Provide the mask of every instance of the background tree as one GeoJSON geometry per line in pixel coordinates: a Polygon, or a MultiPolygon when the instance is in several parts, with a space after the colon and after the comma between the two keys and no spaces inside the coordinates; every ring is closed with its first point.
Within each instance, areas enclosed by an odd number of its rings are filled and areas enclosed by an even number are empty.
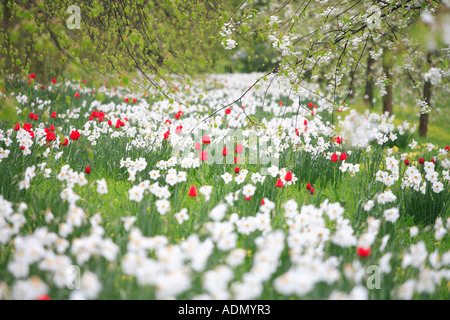
{"type": "MultiPolygon", "coordinates": [[[[126,0],[110,1],[102,0],[74,1],[69,4],[80,7],[81,29],[69,29],[65,23],[71,14],[65,1],[2,0],[1,19],[4,31],[0,37],[1,54],[0,59],[4,82],[7,75],[26,76],[32,72],[39,74],[39,81],[46,83],[50,75],[61,74],[70,77],[93,72],[105,78],[119,77],[120,84],[138,83],[132,76],[137,70],[143,79],[142,89],[147,90],[151,87],[164,96],[173,99],[176,91],[172,79],[188,84],[191,76],[220,69],[224,71],[267,71],[254,85],[262,85],[269,77],[287,78],[293,87],[288,95],[300,95],[306,91],[313,92],[323,102],[322,106],[330,111],[329,121],[333,124],[335,111],[345,109],[350,99],[356,99],[365,93],[352,89],[370,86],[372,81],[381,88],[385,86],[387,94],[384,98],[386,111],[392,113],[393,98],[391,93],[392,85],[402,73],[410,75],[419,65],[404,67],[403,59],[414,50],[423,51],[421,34],[428,28],[436,39],[437,52],[450,43],[445,31],[448,27],[445,21],[449,8],[440,1],[417,1],[405,0],[392,2],[378,1],[323,1],[295,0],[221,1],[199,0],[192,1],[170,0],[164,2],[153,0],[126,0]],[[378,54],[382,47],[390,47],[384,53],[384,79],[378,54]],[[424,14],[436,16],[434,24],[423,24],[424,14]],[[322,80],[319,91],[309,84],[322,80]],[[365,67],[363,62],[370,59],[371,68],[365,67]],[[74,65],[81,69],[75,73],[74,65]]],[[[443,58],[439,67],[443,75],[448,69],[448,58],[443,58]]]]}

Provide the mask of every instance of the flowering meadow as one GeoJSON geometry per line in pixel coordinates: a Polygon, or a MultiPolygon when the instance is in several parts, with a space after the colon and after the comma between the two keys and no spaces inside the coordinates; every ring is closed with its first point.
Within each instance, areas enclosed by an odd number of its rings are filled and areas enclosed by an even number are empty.
{"type": "Polygon", "coordinates": [[[416,142],[416,126],[391,116],[342,108],[332,114],[326,101],[306,89],[294,98],[288,82],[275,79],[271,86],[255,86],[233,104],[261,73],[212,75],[187,85],[180,82],[171,97],[109,85],[94,87],[89,81],[65,81],[55,78],[46,86],[39,84],[39,75],[32,74],[25,82],[16,81],[1,94],[10,103],[8,119],[0,121],[0,299],[401,299],[449,299],[450,262],[449,171],[449,146],[416,142]],[[179,100],[190,101],[189,106],[177,104],[179,100]]]}

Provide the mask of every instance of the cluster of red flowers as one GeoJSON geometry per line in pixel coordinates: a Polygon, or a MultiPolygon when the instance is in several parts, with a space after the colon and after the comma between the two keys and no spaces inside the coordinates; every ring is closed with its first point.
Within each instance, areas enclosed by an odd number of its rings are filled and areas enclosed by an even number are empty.
{"type": "Polygon", "coordinates": [[[93,120],[94,118],[98,118],[98,121],[101,122],[104,120],[105,114],[103,112],[97,111],[93,111],[89,118],[89,120],[93,120]]]}
{"type": "Polygon", "coordinates": [[[28,78],[28,83],[31,83],[31,79],[35,79],[36,77],[37,76],[33,73],[29,75],[28,78]]]}
{"type": "Polygon", "coordinates": [[[183,110],[182,112],[181,110],[179,111],[174,115],[175,119],[179,119],[183,114],[183,110]]]}
{"type": "Polygon", "coordinates": [[[313,195],[315,191],[313,187],[312,189],[312,185],[309,183],[307,183],[306,188],[310,193],[312,195],[313,195]]]}
{"type": "MultiPolygon", "coordinates": [[[[115,128],[119,128],[125,126],[125,123],[119,119],[117,119],[115,126],[115,128]]],[[[106,123],[110,126],[112,126],[112,121],[110,120],[106,123]]],[[[127,121],[127,119],[125,118],[123,119],[127,121]]]]}
{"type": "Polygon", "coordinates": [[[44,129],[47,134],[46,137],[46,141],[54,141],[56,138],[55,132],[54,134],[55,128],[53,124],[49,127],[51,128],[46,128],[44,129]]]}
{"type": "MultiPolygon", "coordinates": [[[[124,100],[127,104],[129,102],[129,98],[125,98],[124,100]]],[[[136,97],[135,99],[134,97],[132,100],[133,103],[136,103],[137,101],[136,97]]]]}
{"type": "Polygon", "coordinates": [[[347,159],[347,155],[344,151],[343,154],[342,152],[339,158],[338,157],[336,153],[334,153],[331,157],[331,162],[338,162],[338,158],[341,161],[346,161],[347,159]]]}
{"type": "Polygon", "coordinates": [[[30,113],[29,116],[30,119],[33,120],[37,120],[35,121],[39,120],[39,118],[37,114],[30,113]]]}
{"type": "MultiPolygon", "coordinates": [[[[31,129],[34,127],[29,123],[23,123],[25,124],[21,127],[25,130],[30,134],[31,138],[34,138],[34,133],[31,129]]],[[[18,130],[16,130],[16,131],[20,130],[20,126],[21,125],[17,124],[16,125],[15,129],[19,125],[18,130]]]]}
{"type": "MultiPolygon", "coordinates": [[[[204,150],[202,150],[202,145],[198,142],[197,142],[194,147],[195,150],[200,151],[199,156],[200,160],[205,161],[207,161],[208,157],[208,152],[204,150]]],[[[208,135],[204,135],[202,138],[202,144],[209,144],[211,143],[211,139],[208,135]]],[[[237,154],[242,153],[243,149],[243,148],[242,144],[237,144],[235,149],[235,153],[237,154]]],[[[223,157],[228,155],[228,151],[227,147],[224,147],[222,153],[223,157]]],[[[240,158],[238,154],[234,159],[234,163],[240,163],[240,158]]],[[[181,132],[181,127],[180,130],[181,132]]]]}
{"type": "Polygon", "coordinates": [[[309,101],[308,106],[311,110],[312,109],[311,113],[314,114],[315,110],[314,112],[314,109],[317,109],[317,105],[313,105],[313,104],[314,103],[310,102],[309,101]]]}
{"type": "Polygon", "coordinates": [[[341,144],[341,143],[343,140],[343,138],[338,136],[334,138],[334,140],[337,144],[341,144]]]}

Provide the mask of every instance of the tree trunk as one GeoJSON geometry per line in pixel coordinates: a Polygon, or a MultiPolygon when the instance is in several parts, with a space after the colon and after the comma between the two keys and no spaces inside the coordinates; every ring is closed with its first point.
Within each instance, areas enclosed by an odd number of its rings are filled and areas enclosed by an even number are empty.
{"type": "MultiPolygon", "coordinates": [[[[420,117],[419,132],[420,136],[425,137],[427,136],[428,121],[429,117],[429,113],[421,113],[420,117]]],[[[425,80],[423,96],[424,100],[428,105],[431,109],[431,104],[432,86],[431,82],[425,80]]],[[[427,55],[427,60],[429,66],[431,63],[431,54],[430,51],[427,55]]]]}
{"type": "MultiPolygon", "coordinates": [[[[10,43],[9,39],[10,25],[11,11],[9,8],[8,4],[9,0],[2,0],[2,9],[3,17],[2,21],[3,35],[6,39],[6,46],[4,47],[8,48],[8,49],[4,56],[0,52],[0,57],[4,57],[6,66],[11,65],[15,65],[14,61],[13,61],[11,56],[9,53],[9,49],[10,43]]],[[[4,80],[6,84],[6,79],[8,72],[4,72],[4,80]]]]}
{"type": "MultiPolygon", "coordinates": [[[[366,83],[365,88],[364,102],[370,106],[370,109],[372,109],[374,104],[373,102],[374,94],[374,80],[372,68],[375,61],[371,56],[369,53],[368,57],[367,62],[366,83]]],[[[372,51],[370,47],[369,52],[372,51]]]]}
{"type": "Polygon", "coordinates": [[[355,94],[354,93],[354,81],[355,73],[355,69],[351,69],[349,74],[350,84],[348,89],[348,93],[347,97],[351,99],[354,98],[355,94]]]}
{"type": "Polygon", "coordinates": [[[392,84],[393,79],[392,72],[391,74],[392,63],[393,57],[392,59],[392,54],[386,47],[384,52],[383,59],[383,70],[388,80],[388,84],[386,86],[386,92],[387,92],[383,97],[383,114],[388,111],[389,115],[392,115],[393,111],[393,95],[392,90],[393,82],[392,84]]]}

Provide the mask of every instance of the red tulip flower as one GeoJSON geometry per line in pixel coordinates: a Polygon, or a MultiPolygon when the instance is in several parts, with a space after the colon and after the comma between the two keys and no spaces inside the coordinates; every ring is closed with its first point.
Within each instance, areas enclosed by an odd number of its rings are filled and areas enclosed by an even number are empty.
{"type": "Polygon", "coordinates": [[[53,124],[51,125],[49,130],[51,131],[55,131],[55,128],[53,124]]]}
{"type": "Polygon", "coordinates": [[[293,177],[292,172],[290,171],[288,171],[284,178],[286,181],[292,181],[293,177]]]}
{"type": "Polygon", "coordinates": [[[19,131],[20,129],[20,125],[21,124],[17,123],[14,128],[15,131],[19,131]]]}
{"type": "Polygon", "coordinates": [[[240,171],[240,168],[238,167],[236,167],[234,171],[237,175],[240,171]]]}
{"type": "Polygon", "coordinates": [[[205,144],[210,144],[211,141],[209,136],[208,135],[204,135],[202,139],[202,143],[205,144]]]}
{"type": "Polygon", "coordinates": [[[30,119],[33,119],[34,118],[34,114],[32,113],[30,113],[29,116],[30,119]]]}
{"type": "Polygon", "coordinates": [[[137,102],[137,99],[135,98],[133,98],[132,102],[135,103],[137,102]]]}
{"type": "Polygon", "coordinates": [[[450,150],[450,146],[447,145],[445,148],[446,151],[449,151],[450,150]]]}
{"type": "Polygon", "coordinates": [[[56,118],[57,115],[56,112],[52,112],[51,115],[52,118],[56,118]]]}
{"type": "Polygon", "coordinates": [[[68,139],[66,138],[63,139],[65,140],[60,143],[62,146],[67,146],[68,144],[68,139]]]}
{"type": "Polygon", "coordinates": [[[180,125],[176,127],[176,131],[175,132],[176,134],[180,134],[182,130],[183,127],[180,125]]]}
{"type": "Polygon", "coordinates": [[[247,196],[249,197],[245,197],[245,200],[250,201],[251,200],[251,196],[247,196]]]}
{"type": "Polygon", "coordinates": [[[52,78],[51,82],[54,84],[56,84],[56,79],[54,78],[52,78]]]}
{"type": "Polygon", "coordinates": [[[407,159],[404,160],[405,165],[409,165],[410,163],[411,162],[407,159]]]}
{"type": "Polygon", "coordinates": [[[308,107],[311,108],[313,107],[313,103],[311,102],[309,102],[308,107]]]}
{"type": "Polygon", "coordinates": [[[202,150],[199,155],[200,160],[203,161],[207,161],[208,159],[208,152],[203,150],[202,150]]]}
{"type": "Polygon", "coordinates": [[[263,198],[261,201],[261,206],[265,204],[265,202],[263,198]]]}
{"type": "Polygon", "coordinates": [[[240,163],[240,161],[241,161],[239,156],[236,156],[234,159],[234,163],[240,163]]]}
{"type": "Polygon", "coordinates": [[[230,114],[231,112],[231,108],[227,108],[225,111],[226,114],[230,114]]]}
{"type": "Polygon", "coordinates": [[[81,135],[77,130],[73,131],[72,131],[70,135],[70,138],[73,140],[78,140],[81,135]]]}
{"type": "Polygon", "coordinates": [[[164,134],[164,135],[163,139],[166,140],[167,140],[170,134],[170,131],[166,131],[164,134]]]}
{"type": "Polygon", "coordinates": [[[365,258],[369,256],[371,251],[370,248],[358,247],[357,250],[357,255],[360,257],[365,258]]]}
{"type": "Polygon", "coordinates": [[[54,132],[50,131],[49,131],[46,136],[46,141],[54,141],[56,138],[56,136],[54,132]]]}
{"type": "Polygon", "coordinates": [[[282,178],[278,178],[278,179],[276,183],[276,187],[280,188],[284,187],[282,186],[284,185],[282,180],[280,179],[282,178]]]}
{"type": "Polygon", "coordinates": [[[34,73],[29,75],[29,79],[35,79],[36,75],[34,73]]]}
{"type": "Polygon", "coordinates": [[[37,114],[34,114],[33,120],[34,119],[36,121],[39,119],[37,114]]]}
{"type": "Polygon", "coordinates": [[[80,96],[80,95],[77,91],[75,94],[76,99],[77,98],[81,97],[80,96]]]}
{"type": "Polygon", "coordinates": [[[194,149],[197,150],[201,150],[201,145],[198,141],[195,145],[194,149]]]}
{"type": "Polygon", "coordinates": [[[116,123],[115,127],[117,128],[125,126],[125,123],[119,119],[116,121],[116,123]]]}
{"type": "Polygon", "coordinates": [[[338,161],[338,157],[336,153],[334,153],[331,157],[331,161],[333,162],[337,162],[338,161]]]}
{"type": "Polygon", "coordinates": [[[306,188],[308,190],[312,189],[311,188],[311,184],[309,183],[307,183],[306,188]]]}
{"type": "Polygon", "coordinates": [[[195,186],[196,185],[192,185],[189,191],[188,196],[192,197],[196,197],[197,195],[197,190],[195,186]]]}
{"type": "Polygon", "coordinates": [[[90,174],[91,171],[91,167],[89,166],[85,168],[85,172],[88,174],[90,174]]]}
{"type": "Polygon", "coordinates": [[[343,138],[342,138],[338,136],[334,138],[335,142],[339,144],[341,144],[341,143],[343,140],[343,138]]]}
{"type": "Polygon", "coordinates": [[[310,190],[310,194],[313,195],[315,191],[314,188],[311,188],[310,190]]]}
{"type": "Polygon", "coordinates": [[[304,125],[307,126],[308,122],[306,118],[304,121],[304,125]]]}
{"type": "Polygon", "coordinates": [[[342,154],[341,152],[340,159],[342,161],[347,160],[347,155],[344,151],[342,154]]]}
{"type": "Polygon", "coordinates": [[[235,147],[235,152],[237,153],[241,153],[243,151],[243,147],[242,144],[237,144],[236,149],[235,147]]]}
{"type": "Polygon", "coordinates": [[[420,164],[424,164],[425,161],[424,158],[419,158],[419,162],[420,164]]]}
{"type": "Polygon", "coordinates": [[[433,158],[431,158],[430,162],[434,163],[435,165],[435,159],[433,158]]]}
{"type": "Polygon", "coordinates": [[[228,153],[228,151],[226,147],[225,146],[222,152],[223,156],[226,156],[228,153]]]}

